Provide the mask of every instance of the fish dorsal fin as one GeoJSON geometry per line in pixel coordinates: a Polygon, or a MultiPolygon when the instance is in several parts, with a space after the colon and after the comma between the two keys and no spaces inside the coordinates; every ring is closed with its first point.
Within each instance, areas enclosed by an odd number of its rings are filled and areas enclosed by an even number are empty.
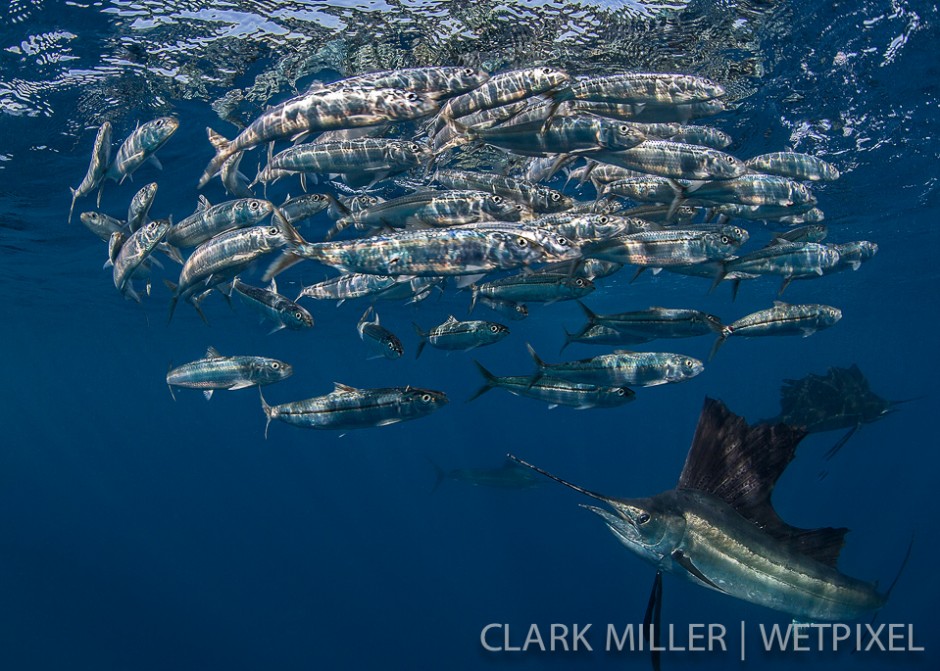
{"type": "Polygon", "coordinates": [[[334,382],[334,392],[346,393],[350,393],[358,391],[356,388],[339,382],[334,382]]]}
{"type": "Polygon", "coordinates": [[[210,201],[203,195],[199,195],[198,200],[197,208],[197,212],[203,212],[211,207],[210,201]]]}
{"type": "Polygon", "coordinates": [[[701,491],[720,498],[742,515],[792,550],[834,567],[844,542],[845,528],[800,529],[786,524],[776,513],[771,502],[771,494],[777,481],[794,457],[797,445],[807,433],[801,428],[780,423],[776,424],[764,423],[750,425],[741,417],[734,414],[720,401],[706,398],[686,461],[676,489],[701,491]]]}
{"type": "Polygon", "coordinates": [[[617,349],[612,353],[620,355],[629,355],[636,354],[637,352],[633,350],[621,349],[617,349]]]}
{"type": "Polygon", "coordinates": [[[214,346],[209,346],[206,351],[206,358],[211,359],[222,358],[222,356],[214,346]]]}
{"type": "Polygon", "coordinates": [[[445,320],[444,324],[453,324],[458,322],[458,321],[454,315],[449,315],[447,319],[445,320]]]}
{"type": "Polygon", "coordinates": [[[278,290],[275,278],[273,277],[272,277],[269,284],[268,289],[271,292],[277,294],[278,290]]]}
{"type": "Polygon", "coordinates": [[[774,300],[773,303],[774,307],[786,307],[790,305],[790,304],[784,301],[778,300],[774,300]]]}

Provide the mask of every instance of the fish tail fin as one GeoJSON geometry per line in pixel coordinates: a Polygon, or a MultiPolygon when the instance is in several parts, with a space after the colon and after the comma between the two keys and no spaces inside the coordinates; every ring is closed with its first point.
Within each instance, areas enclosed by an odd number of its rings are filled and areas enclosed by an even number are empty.
{"type": "Polygon", "coordinates": [[[288,247],[291,251],[295,251],[301,248],[309,246],[309,244],[283,214],[277,206],[272,203],[273,220],[275,220],[277,227],[286,241],[288,247]]]}
{"type": "Polygon", "coordinates": [[[69,187],[72,194],[72,198],[67,223],[71,224],[75,204],[78,197],[78,192],[76,188],[69,187]]]}
{"type": "Polygon", "coordinates": [[[210,142],[216,150],[216,154],[207,166],[198,183],[198,188],[202,188],[218,173],[225,162],[234,152],[231,146],[232,143],[219,133],[207,127],[207,135],[210,142]]]}
{"type": "Polygon", "coordinates": [[[563,352],[567,347],[569,345],[574,342],[577,336],[567,331],[567,328],[562,327],[565,334],[565,341],[561,347],[559,353],[563,352]]]}
{"type": "Polygon", "coordinates": [[[268,431],[271,420],[275,417],[275,413],[272,407],[266,402],[260,384],[258,387],[260,400],[263,411],[266,417],[266,421],[264,434],[266,440],[268,437],[268,431]]]}
{"type": "Polygon", "coordinates": [[[416,359],[419,357],[428,341],[428,333],[424,332],[418,324],[413,322],[412,324],[415,331],[419,339],[415,357],[416,359]]]}
{"type": "Polygon", "coordinates": [[[165,286],[173,293],[170,304],[167,323],[169,324],[173,317],[179,298],[178,285],[170,280],[164,279],[165,286]]]}
{"type": "Polygon", "coordinates": [[[427,460],[434,470],[436,479],[435,483],[431,490],[432,495],[437,490],[446,478],[446,472],[435,462],[425,454],[425,459],[427,460]]]}
{"type": "Polygon", "coordinates": [[[591,324],[596,324],[598,320],[598,315],[589,308],[581,301],[577,299],[577,303],[584,313],[586,317],[591,324]]]}
{"type": "Polygon", "coordinates": [[[716,273],[712,284],[709,289],[708,293],[712,293],[717,287],[724,279],[728,272],[725,266],[724,262],[720,262],[720,268],[716,273]]]}
{"type": "Polygon", "coordinates": [[[668,184],[673,189],[674,197],[667,212],[666,221],[672,221],[676,213],[686,198],[686,188],[674,179],[668,179],[668,184]]]}
{"type": "Polygon", "coordinates": [[[536,371],[530,379],[526,388],[530,388],[544,376],[543,368],[545,367],[545,363],[538,355],[530,343],[526,343],[527,350],[532,358],[537,367],[536,371]]]}
{"type": "MultiPolygon", "coordinates": [[[[176,401],[175,394],[171,385],[168,380],[167,383],[168,389],[174,402],[176,401]]],[[[167,368],[167,375],[171,371],[173,367],[172,365],[172,361],[169,361],[167,368]]]]}
{"type": "Polygon", "coordinates": [[[484,383],[466,402],[472,401],[496,386],[497,378],[481,364],[476,360],[474,360],[476,367],[484,378],[484,383]]]}
{"type": "Polygon", "coordinates": [[[474,309],[478,299],[479,295],[479,287],[475,284],[470,284],[471,294],[471,301],[470,305],[468,309],[468,314],[471,314],[474,309]]]}
{"type": "Polygon", "coordinates": [[[708,362],[710,362],[727,339],[731,334],[729,327],[724,327],[718,336],[709,353],[708,362]]]}

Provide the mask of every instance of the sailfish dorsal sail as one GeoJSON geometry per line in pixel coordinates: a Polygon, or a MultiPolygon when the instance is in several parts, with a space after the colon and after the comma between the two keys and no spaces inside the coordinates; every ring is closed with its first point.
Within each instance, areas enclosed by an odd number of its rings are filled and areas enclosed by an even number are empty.
{"type": "Polygon", "coordinates": [[[760,423],[750,426],[745,419],[732,413],[721,401],[706,398],[686,461],[676,488],[701,491],[722,499],[744,517],[793,550],[835,568],[848,528],[801,529],[787,524],[777,514],[771,502],[771,494],[777,481],[794,457],[797,446],[806,433],[803,429],[785,424],[760,423]]]}

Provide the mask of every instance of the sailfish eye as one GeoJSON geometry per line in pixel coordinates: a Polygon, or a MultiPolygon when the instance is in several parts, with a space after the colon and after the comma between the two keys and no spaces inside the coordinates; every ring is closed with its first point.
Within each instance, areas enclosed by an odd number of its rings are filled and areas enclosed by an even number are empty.
{"type": "Polygon", "coordinates": [[[644,512],[639,514],[636,519],[637,524],[643,525],[649,522],[651,518],[649,514],[644,512]]]}
{"type": "Polygon", "coordinates": [[[518,246],[523,248],[527,246],[528,245],[528,241],[524,238],[522,237],[518,237],[516,241],[518,246]]]}
{"type": "Polygon", "coordinates": [[[276,362],[272,362],[274,363],[271,363],[271,368],[275,370],[279,370],[280,368],[280,363],[276,362]]]}
{"type": "Polygon", "coordinates": [[[422,395],[421,400],[426,403],[430,403],[432,400],[432,396],[429,394],[426,394],[422,395]]]}
{"type": "Polygon", "coordinates": [[[723,235],[722,237],[721,235],[721,243],[726,245],[730,243],[730,239],[727,235],[723,235]]]}
{"type": "Polygon", "coordinates": [[[279,231],[277,227],[271,227],[267,230],[268,234],[272,236],[277,235],[279,231]]]}

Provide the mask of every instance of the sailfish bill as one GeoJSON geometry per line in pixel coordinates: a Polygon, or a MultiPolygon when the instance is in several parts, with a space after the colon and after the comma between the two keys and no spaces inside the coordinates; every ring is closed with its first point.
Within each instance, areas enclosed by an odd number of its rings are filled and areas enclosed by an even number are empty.
{"type": "MultiPolygon", "coordinates": [[[[679,574],[700,585],[734,597],[789,614],[801,621],[844,621],[872,615],[884,605],[889,594],[879,592],[875,586],[841,573],[836,566],[847,528],[802,529],[788,525],[776,514],[770,499],[775,484],[794,457],[797,445],[807,433],[801,428],[779,423],[750,425],[717,400],[706,398],[688,456],[676,488],[647,498],[625,499],[607,496],[575,485],[511,455],[512,459],[572,489],[607,504],[611,510],[584,505],[601,517],[619,541],[662,571],[679,574]]],[[[656,580],[647,612],[647,621],[658,620],[662,588],[656,580]]]]}

